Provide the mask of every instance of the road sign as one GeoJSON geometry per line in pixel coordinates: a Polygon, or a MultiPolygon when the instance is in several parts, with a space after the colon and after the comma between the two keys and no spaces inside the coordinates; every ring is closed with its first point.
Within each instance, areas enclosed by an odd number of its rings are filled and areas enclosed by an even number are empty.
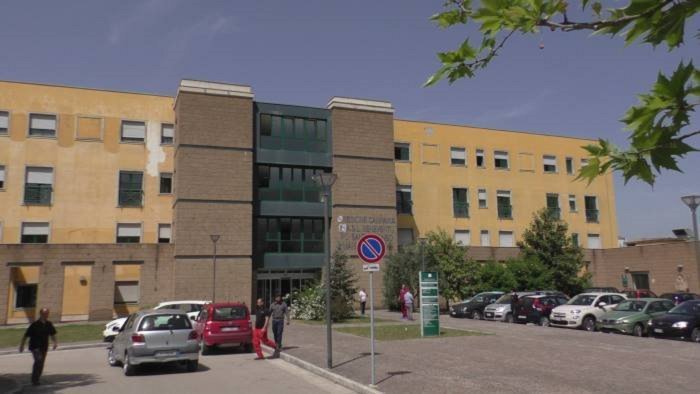
{"type": "Polygon", "coordinates": [[[421,319],[421,336],[439,336],[440,331],[439,324],[439,298],[438,275],[436,272],[425,272],[421,271],[419,275],[420,291],[421,319]]]}
{"type": "Polygon", "coordinates": [[[373,234],[366,234],[360,238],[357,244],[357,253],[359,258],[364,262],[363,267],[363,271],[370,272],[375,271],[379,271],[379,263],[385,254],[386,250],[386,246],[384,240],[379,235],[373,234]]]}

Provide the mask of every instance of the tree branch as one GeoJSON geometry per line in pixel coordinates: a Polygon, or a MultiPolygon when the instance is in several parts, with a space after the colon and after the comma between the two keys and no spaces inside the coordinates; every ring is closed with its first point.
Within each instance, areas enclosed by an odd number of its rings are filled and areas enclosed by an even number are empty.
{"type": "Polygon", "coordinates": [[[679,141],[683,141],[684,140],[700,134],[700,130],[697,130],[697,131],[686,134],[679,137],[678,138],[679,141]]]}
{"type": "Polygon", "coordinates": [[[497,55],[497,52],[504,46],[506,42],[517,30],[512,30],[507,34],[499,44],[489,51],[489,53],[485,56],[470,63],[465,64],[470,68],[471,68],[481,64],[489,61],[489,59],[497,55]]]}
{"type": "Polygon", "coordinates": [[[626,16],[618,19],[606,20],[602,20],[590,22],[572,22],[565,18],[564,22],[560,23],[550,21],[546,19],[542,19],[537,22],[537,26],[548,27],[552,29],[559,29],[566,32],[581,30],[598,30],[607,27],[622,25],[626,24],[637,19],[651,15],[657,11],[674,2],[674,0],[664,0],[654,7],[641,14],[626,16]]]}

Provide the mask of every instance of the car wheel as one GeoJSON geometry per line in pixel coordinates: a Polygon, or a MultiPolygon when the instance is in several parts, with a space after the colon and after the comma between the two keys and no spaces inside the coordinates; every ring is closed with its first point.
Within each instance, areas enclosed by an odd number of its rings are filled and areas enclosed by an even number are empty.
{"type": "Polygon", "coordinates": [[[539,325],[543,327],[549,327],[550,325],[550,321],[548,317],[544,316],[542,317],[541,317],[539,321],[539,325]]]}
{"type": "Polygon", "coordinates": [[[634,326],[633,331],[633,335],[638,337],[642,337],[645,336],[644,329],[644,327],[640,324],[638,324],[634,326]]]}
{"type": "Polygon", "coordinates": [[[471,318],[475,320],[481,320],[481,314],[477,311],[473,311],[471,315],[471,318]]]}
{"type": "Polygon", "coordinates": [[[211,353],[212,347],[205,344],[203,340],[201,343],[201,354],[204,355],[208,355],[211,353]]]}
{"type": "Polygon", "coordinates": [[[506,316],[505,321],[507,323],[513,323],[513,317],[512,313],[508,313],[506,316]]]}
{"type": "Polygon", "coordinates": [[[187,361],[187,365],[186,368],[188,372],[196,372],[198,369],[198,360],[189,360],[191,361],[187,361]]]}
{"type": "Polygon", "coordinates": [[[107,359],[110,366],[117,366],[119,363],[115,356],[114,351],[111,347],[108,351],[107,359]]]}
{"type": "Polygon", "coordinates": [[[700,328],[695,327],[693,330],[690,337],[691,341],[698,343],[700,343],[700,328]]]}
{"type": "Polygon", "coordinates": [[[133,376],[135,372],[135,368],[136,368],[134,365],[130,364],[129,359],[128,353],[126,353],[124,357],[123,366],[123,371],[125,376],[133,376]]]}
{"type": "Polygon", "coordinates": [[[588,317],[585,317],[582,324],[582,328],[586,331],[592,332],[596,330],[596,321],[595,317],[590,316],[586,316],[588,317]]]}

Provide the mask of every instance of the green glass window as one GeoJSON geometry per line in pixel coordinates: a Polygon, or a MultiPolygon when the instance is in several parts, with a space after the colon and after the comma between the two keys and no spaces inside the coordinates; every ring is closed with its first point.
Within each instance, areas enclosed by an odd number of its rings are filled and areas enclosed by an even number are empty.
{"type": "Polygon", "coordinates": [[[261,114],[259,119],[260,139],[260,146],[265,149],[316,152],[328,152],[326,129],[327,130],[326,120],[266,114],[261,114]]]}
{"type": "Polygon", "coordinates": [[[258,237],[257,241],[259,249],[262,253],[323,253],[323,220],[315,218],[276,218],[258,218],[257,222],[258,226],[258,237]]]}
{"type": "Polygon", "coordinates": [[[137,172],[121,171],[119,175],[119,206],[124,207],[138,207],[142,206],[143,188],[142,190],[143,172],[137,172]]]}
{"type": "Polygon", "coordinates": [[[594,196],[585,196],[585,204],[586,218],[587,222],[598,222],[599,218],[599,213],[597,205],[597,198],[594,196]]]}
{"type": "Polygon", "coordinates": [[[320,191],[319,187],[312,179],[313,175],[322,173],[325,170],[317,168],[305,168],[281,166],[257,165],[258,181],[258,192],[260,200],[267,201],[291,201],[320,202],[320,191]]]}
{"type": "Polygon", "coordinates": [[[560,217],[559,198],[559,194],[547,194],[546,199],[547,209],[549,213],[553,218],[558,220],[560,217]]]}
{"type": "Polygon", "coordinates": [[[453,188],[453,211],[454,217],[459,217],[464,218],[469,217],[468,192],[466,188],[453,188]]]}
{"type": "Polygon", "coordinates": [[[510,191],[497,191],[497,207],[498,215],[499,219],[512,219],[512,213],[511,196],[510,191]]]}

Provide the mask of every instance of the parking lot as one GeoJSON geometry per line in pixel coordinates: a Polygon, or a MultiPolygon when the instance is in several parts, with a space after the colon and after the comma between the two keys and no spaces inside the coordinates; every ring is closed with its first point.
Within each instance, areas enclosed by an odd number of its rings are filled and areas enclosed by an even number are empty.
{"type": "MultiPolygon", "coordinates": [[[[138,375],[130,377],[123,376],[121,368],[112,368],[107,365],[105,349],[92,348],[88,349],[58,351],[49,353],[41,386],[35,387],[27,385],[33,359],[29,353],[0,356],[0,380],[7,378],[18,380],[24,385],[23,393],[147,393],[241,392],[250,393],[275,393],[283,391],[287,394],[328,393],[351,393],[348,390],[281,360],[253,361],[254,354],[241,354],[229,351],[218,352],[214,355],[201,357],[199,372],[188,373],[181,369],[156,366],[144,367],[138,375]]],[[[6,392],[1,385],[0,392],[6,392]]]]}

